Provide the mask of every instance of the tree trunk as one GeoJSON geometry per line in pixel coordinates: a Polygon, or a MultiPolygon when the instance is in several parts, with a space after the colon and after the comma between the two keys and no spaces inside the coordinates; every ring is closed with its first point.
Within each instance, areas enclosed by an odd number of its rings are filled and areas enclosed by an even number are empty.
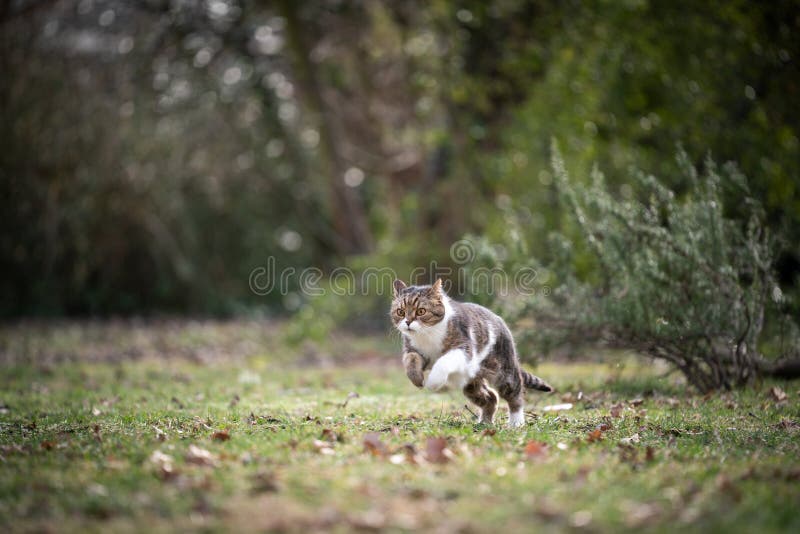
{"type": "Polygon", "coordinates": [[[372,249],[372,238],[363,204],[356,189],[346,185],[343,178],[346,168],[339,146],[335,124],[325,103],[315,67],[310,60],[310,48],[298,12],[302,4],[291,0],[282,0],[279,5],[286,22],[288,42],[295,59],[298,79],[307,104],[311,111],[316,116],[320,139],[321,152],[327,168],[328,203],[335,232],[339,238],[337,244],[338,252],[342,254],[355,254],[367,252],[372,249]]]}

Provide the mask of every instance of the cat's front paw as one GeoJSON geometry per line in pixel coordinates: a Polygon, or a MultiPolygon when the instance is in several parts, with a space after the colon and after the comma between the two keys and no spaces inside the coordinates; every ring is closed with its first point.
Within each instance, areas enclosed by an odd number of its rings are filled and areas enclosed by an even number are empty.
{"type": "Polygon", "coordinates": [[[428,376],[424,383],[424,388],[433,391],[438,391],[445,387],[447,383],[447,376],[441,376],[440,374],[431,372],[428,376]]]}
{"type": "Polygon", "coordinates": [[[422,356],[414,352],[410,352],[403,355],[403,364],[408,378],[416,387],[421,388],[423,387],[425,378],[424,375],[424,362],[422,356]]]}

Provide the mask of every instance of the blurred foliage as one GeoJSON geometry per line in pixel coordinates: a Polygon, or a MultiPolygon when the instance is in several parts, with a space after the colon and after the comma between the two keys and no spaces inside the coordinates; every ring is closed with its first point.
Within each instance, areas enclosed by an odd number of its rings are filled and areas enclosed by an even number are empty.
{"type": "MultiPolygon", "coordinates": [[[[5,217],[0,239],[0,311],[2,315],[171,312],[234,313],[254,309],[300,311],[300,324],[322,325],[309,317],[331,310],[326,322],[382,323],[381,300],[367,297],[308,311],[295,276],[284,293],[254,294],[248,284],[250,273],[274,256],[278,270],[314,266],[329,274],[336,267],[390,266],[402,275],[433,260],[450,266],[449,244],[469,232],[496,244],[525,243],[524,254],[554,261],[559,249],[547,240],[551,230],[569,230],[548,165],[550,137],[557,137],[578,182],[596,161],[605,172],[610,194],[626,200],[640,193],[626,171],[631,164],[669,178],[666,184],[682,197],[691,185],[669,168],[677,141],[691,154],[738,162],[765,211],[765,222],[784,245],[775,265],[785,294],[796,292],[800,262],[800,108],[795,105],[800,87],[800,12],[795,1],[753,2],[558,1],[544,0],[367,2],[352,0],[245,2],[218,0],[64,0],[59,2],[15,0],[0,3],[0,143],[0,209],[5,217]]],[[[735,190],[725,203],[735,221],[742,198],[735,190]]],[[[587,255],[577,255],[574,265],[586,275],[594,267],[587,255]]],[[[505,250],[505,259],[525,257],[505,250]]]]}
{"type": "Polygon", "coordinates": [[[747,180],[733,163],[720,168],[709,157],[700,174],[683,151],[677,155],[681,176],[690,184],[682,201],[659,179],[641,172],[632,172],[631,182],[637,184],[638,196],[629,200],[616,200],[610,193],[603,174],[595,168],[589,185],[572,183],[559,150],[553,147],[553,171],[560,199],[580,235],[579,242],[564,235],[557,236],[563,256],[544,267],[555,274],[556,285],[546,298],[528,298],[517,315],[536,318],[536,329],[541,336],[562,336],[562,342],[601,341],[615,348],[632,349],[672,363],[700,391],[749,383],[769,365],[762,359],[763,327],[769,309],[779,321],[789,319],[779,313],[784,297],[774,278],[774,254],[777,249],[765,224],[763,205],[752,196],[747,180]],[[739,213],[744,221],[726,217],[725,193],[733,189],[742,202],[739,213]],[[594,260],[590,278],[579,273],[572,255],[590,251],[594,260]]]}

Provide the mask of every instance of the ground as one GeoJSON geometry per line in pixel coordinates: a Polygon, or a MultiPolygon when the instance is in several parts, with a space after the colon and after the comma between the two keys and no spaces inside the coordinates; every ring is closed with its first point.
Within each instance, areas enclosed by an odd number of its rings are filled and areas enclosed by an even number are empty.
{"type": "Polygon", "coordinates": [[[15,324],[0,328],[0,523],[11,531],[271,530],[282,531],[335,530],[539,531],[702,530],[741,532],[800,531],[800,400],[797,383],[763,382],[750,389],[703,396],[689,392],[679,375],[632,355],[608,354],[604,361],[543,363],[534,370],[557,388],[555,394],[528,393],[528,424],[521,430],[505,429],[506,413],[501,411],[496,426],[477,426],[460,393],[432,394],[415,389],[405,378],[392,336],[339,335],[324,347],[286,345],[281,325],[259,321],[215,322],[158,321],[145,322],[15,324]]]}

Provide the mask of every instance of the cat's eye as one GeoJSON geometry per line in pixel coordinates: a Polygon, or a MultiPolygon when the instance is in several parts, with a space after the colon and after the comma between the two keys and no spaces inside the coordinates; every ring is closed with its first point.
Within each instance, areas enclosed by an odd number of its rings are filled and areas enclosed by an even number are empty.
{"type": "Polygon", "coordinates": [[[423,315],[426,313],[426,309],[424,308],[418,308],[416,314],[419,316],[423,315]]]}
{"type": "Polygon", "coordinates": [[[404,309],[397,309],[397,311],[396,312],[399,317],[403,317],[405,314],[405,313],[404,309]]]}

